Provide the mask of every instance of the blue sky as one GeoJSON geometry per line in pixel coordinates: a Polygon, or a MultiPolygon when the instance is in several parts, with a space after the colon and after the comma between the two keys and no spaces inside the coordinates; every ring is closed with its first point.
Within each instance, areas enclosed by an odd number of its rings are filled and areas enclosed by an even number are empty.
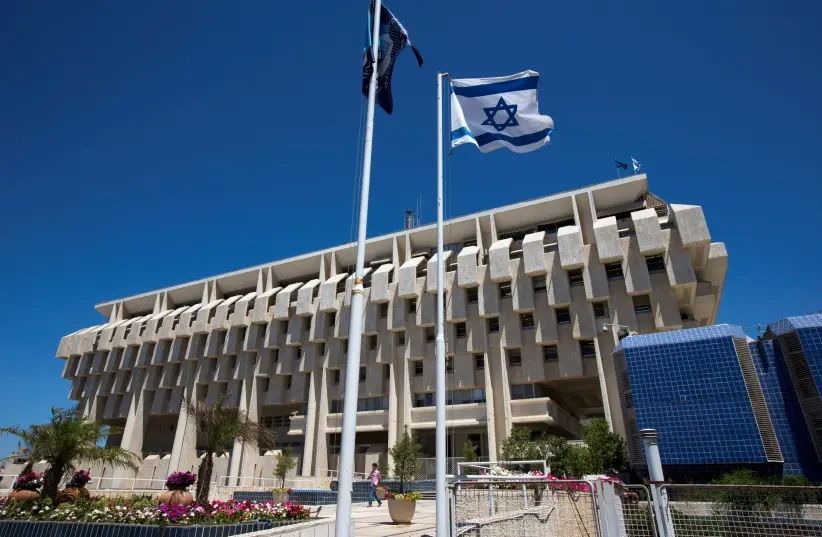
{"type": "MultiPolygon", "coordinates": [[[[0,426],[44,420],[51,405],[65,405],[68,386],[54,353],[61,335],[101,321],[95,303],[350,241],[361,105],[359,82],[366,2],[0,2],[0,240],[4,294],[0,311],[0,394],[0,426]]],[[[419,70],[409,52],[403,53],[394,76],[395,113],[377,115],[369,235],[401,228],[404,210],[422,200],[421,220],[431,222],[435,213],[435,71],[441,68],[457,76],[496,76],[531,68],[541,73],[540,106],[558,125],[550,147],[525,155],[460,148],[452,157],[447,212],[459,215],[616,177],[613,160],[638,156],[648,171],[652,191],[670,201],[703,205],[714,240],[725,241],[731,261],[719,321],[742,324],[752,334],[755,324],[822,308],[819,241],[822,90],[820,3],[804,2],[592,2],[396,0],[388,4],[407,27],[426,60],[419,70]]],[[[0,453],[16,444],[0,438],[0,453]]]]}

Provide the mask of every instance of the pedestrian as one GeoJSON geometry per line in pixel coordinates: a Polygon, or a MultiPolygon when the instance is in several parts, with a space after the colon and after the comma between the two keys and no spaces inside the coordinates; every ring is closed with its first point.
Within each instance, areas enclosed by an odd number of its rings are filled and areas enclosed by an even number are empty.
{"type": "Polygon", "coordinates": [[[381,506],[382,502],[376,495],[376,487],[380,484],[381,478],[381,474],[378,468],[377,462],[372,464],[372,469],[369,475],[369,493],[368,506],[371,507],[372,505],[372,501],[376,501],[378,503],[378,507],[381,506]]]}

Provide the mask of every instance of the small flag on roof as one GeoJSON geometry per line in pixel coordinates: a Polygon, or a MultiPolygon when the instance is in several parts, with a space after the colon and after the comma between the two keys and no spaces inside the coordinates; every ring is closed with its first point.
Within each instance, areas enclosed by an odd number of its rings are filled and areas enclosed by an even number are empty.
{"type": "Polygon", "coordinates": [[[538,72],[528,70],[510,76],[468,79],[452,79],[451,84],[451,140],[452,148],[467,143],[475,144],[481,152],[488,152],[503,147],[522,153],[532,151],[548,143],[555,124],[551,117],[539,113],[537,96],[538,72]]]}
{"type": "MultiPolygon", "coordinates": [[[[393,99],[391,87],[392,74],[397,57],[408,44],[411,48],[420,67],[424,62],[419,52],[411,42],[408,33],[400,22],[388,9],[385,5],[381,5],[379,31],[379,42],[377,83],[376,94],[377,103],[386,113],[391,114],[393,110],[393,99]]],[[[373,65],[371,54],[371,34],[369,30],[368,36],[368,44],[364,53],[363,60],[362,89],[363,95],[367,96],[373,65]]],[[[372,27],[372,20],[374,9],[374,3],[372,0],[369,10],[369,29],[372,27]]]]}
{"type": "Polygon", "coordinates": [[[614,160],[617,169],[627,170],[628,168],[628,164],[617,160],[614,160]]]}
{"type": "Polygon", "coordinates": [[[642,166],[640,162],[635,158],[632,155],[631,159],[633,168],[633,171],[635,174],[639,172],[642,166]]]}

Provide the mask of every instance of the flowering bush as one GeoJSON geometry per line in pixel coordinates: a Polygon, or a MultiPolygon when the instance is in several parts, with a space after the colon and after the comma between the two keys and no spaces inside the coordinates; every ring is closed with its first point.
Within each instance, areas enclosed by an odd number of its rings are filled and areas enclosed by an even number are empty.
{"type": "Polygon", "coordinates": [[[192,485],[196,482],[196,476],[191,472],[181,472],[177,471],[170,474],[167,478],[165,484],[169,489],[180,488],[185,488],[192,485]]]}
{"type": "Polygon", "coordinates": [[[275,488],[272,490],[273,494],[287,494],[289,495],[293,493],[293,489],[289,487],[282,487],[280,488],[275,488]]]}
{"type": "Polygon", "coordinates": [[[60,521],[114,523],[160,525],[193,525],[226,524],[253,521],[279,521],[308,519],[309,509],[295,503],[220,501],[216,500],[206,504],[195,504],[184,506],[155,505],[155,500],[149,496],[135,496],[128,498],[102,498],[70,504],[62,504],[55,509],[49,499],[21,502],[0,499],[0,520],[8,519],[38,521],[60,521]]]}
{"type": "Polygon", "coordinates": [[[422,495],[421,492],[413,491],[414,492],[398,493],[387,493],[386,498],[391,499],[413,501],[417,501],[422,499],[422,495]]]}
{"type": "Polygon", "coordinates": [[[83,487],[91,480],[90,471],[88,470],[77,470],[73,475],[70,481],[66,485],[66,487],[83,487]]]}
{"type": "Polygon", "coordinates": [[[15,480],[13,486],[13,490],[26,490],[35,491],[42,486],[42,475],[35,472],[29,472],[19,475],[15,480]]]}

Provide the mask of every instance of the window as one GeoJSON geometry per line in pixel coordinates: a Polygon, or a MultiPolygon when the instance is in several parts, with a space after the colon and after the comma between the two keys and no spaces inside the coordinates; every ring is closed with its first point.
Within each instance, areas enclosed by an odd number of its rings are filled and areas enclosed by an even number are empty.
{"type": "Polygon", "coordinates": [[[467,303],[470,304],[478,303],[478,287],[473,287],[466,289],[467,303]]]}
{"type": "Polygon", "coordinates": [[[511,282],[499,283],[499,297],[501,298],[512,297],[512,289],[511,282]]]}
{"type": "Polygon", "coordinates": [[[647,268],[649,273],[662,272],[666,270],[664,259],[662,255],[658,253],[658,255],[647,256],[645,259],[647,268]]]}
{"type": "Polygon", "coordinates": [[[520,324],[522,329],[534,329],[534,318],[532,313],[521,313],[520,316],[520,324]]]}
{"type": "Polygon", "coordinates": [[[341,400],[332,400],[331,403],[329,412],[333,414],[340,413],[342,412],[343,406],[343,401],[341,400]]]}
{"type": "Polygon", "coordinates": [[[362,382],[366,380],[367,370],[367,368],[363,366],[359,368],[359,381],[362,382]]]}
{"type": "Polygon", "coordinates": [[[414,377],[418,377],[423,375],[423,362],[421,361],[415,361],[414,364],[414,377]]]}
{"type": "Polygon", "coordinates": [[[235,311],[236,303],[235,301],[228,306],[226,317],[228,317],[232,315],[235,311]]]}
{"type": "Polygon", "coordinates": [[[529,399],[533,398],[546,397],[546,395],[543,386],[538,384],[513,384],[510,386],[511,390],[511,399],[517,400],[518,399],[529,399]]]}
{"type": "Polygon", "coordinates": [[[492,318],[489,318],[487,322],[487,329],[488,333],[498,333],[499,331],[499,319],[496,317],[492,318]]]}
{"type": "Polygon", "coordinates": [[[173,320],[172,327],[171,325],[171,330],[175,330],[176,329],[178,325],[180,320],[180,316],[178,314],[173,320]]]}
{"type": "Polygon", "coordinates": [[[522,363],[521,352],[519,349],[510,349],[507,351],[509,366],[512,367],[517,366],[521,366],[522,363]]]}
{"type": "Polygon", "coordinates": [[[260,391],[264,393],[268,391],[269,389],[270,383],[270,379],[268,378],[262,378],[261,381],[260,387],[260,391]]]}
{"type": "Polygon", "coordinates": [[[292,385],[292,375],[291,377],[290,375],[285,377],[285,388],[286,390],[290,390],[292,385]]]}
{"type": "Polygon", "coordinates": [[[607,302],[593,302],[593,309],[595,317],[599,318],[604,317],[609,317],[608,306],[607,302]]]}
{"type": "Polygon", "coordinates": [[[325,354],[326,346],[324,342],[321,342],[317,344],[317,349],[316,349],[318,357],[319,356],[324,356],[325,354]]]}
{"type": "Polygon", "coordinates": [[[584,285],[584,280],[583,273],[582,269],[574,269],[568,271],[569,284],[572,286],[584,285]]]}
{"type": "Polygon", "coordinates": [[[557,324],[567,324],[571,322],[571,318],[569,308],[556,308],[555,310],[556,316],[556,320],[557,324]]]}
{"type": "Polygon", "coordinates": [[[455,324],[456,337],[459,338],[465,338],[467,333],[466,323],[464,322],[460,322],[455,324]]]}
{"type": "Polygon", "coordinates": [[[583,357],[596,357],[596,349],[593,340],[580,340],[580,352],[583,357]]]}
{"type": "Polygon", "coordinates": [[[556,345],[547,345],[543,347],[543,356],[544,362],[553,362],[558,361],[558,349],[556,345]]]}
{"type": "Polygon", "coordinates": [[[386,303],[381,303],[383,304],[379,304],[379,310],[380,318],[387,318],[388,312],[388,304],[386,303]]]}
{"type": "Polygon", "coordinates": [[[633,296],[632,299],[635,313],[651,313],[652,311],[649,295],[639,295],[637,296],[633,296]]]}
{"type": "Polygon", "coordinates": [[[397,346],[404,346],[406,343],[406,339],[405,332],[403,331],[399,331],[396,336],[397,346]]]}
{"type": "Polygon", "coordinates": [[[147,323],[147,321],[145,321],[141,323],[139,331],[138,336],[143,336],[146,329],[147,323]]]}
{"type": "Polygon", "coordinates": [[[407,304],[407,308],[408,313],[416,313],[416,309],[417,303],[416,299],[408,299],[407,304]]]}
{"type": "Polygon", "coordinates": [[[126,338],[129,336],[131,329],[131,325],[127,326],[124,332],[123,338],[125,339],[126,338]]]}
{"type": "Polygon", "coordinates": [[[426,340],[427,342],[431,342],[435,340],[435,331],[433,327],[427,327],[425,328],[426,340]]]}
{"type": "Polygon", "coordinates": [[[348,351],[348,340],[346,339],[344,339],[342,343],[343,353],[347,353],[348,351]]]}
{"type": "Polygon", "coordinates": [[[608,280],[624,279],[624,276],[621,263],[618,262],[611,263],[605,264],[606,275],[608,280]]]}
{"type": "Polygon", "coordinates": [[[474,356],[474,362],[475,368],[477,371],[484,370],[485,366],[484,354],[478,354],[474,356]]]}
{"type": "Polygon", "coordinates": [[[340,382],[341,372],[340,370],[334,370],[333,373],[333,381],[335,385],[339,385],[340,382]]]}
{"type": "Polygon", "coordinates": [[[546,276],[537,276],[533,278],[533,293],[545,292],[547,289],[547,285],[546,276]]]}
{"type": "Polygon", "coordinates": [[[237,364],[237,358],[236,356],[232,356],[230,362],[230,368],[232,371],[236,370],[237,364]]]}
{"type": "Polygon", "coordinates": [[[430,392],[426,393],[418,393],[414,394],[414,407],[427,407],[434,406],[434,394],[430,392]]]}
{"type": "Polygon", "coordinates": [[[383,368],[383,378],[386,380],[390,380],[391,372],[391,370],[390,365],[384,363],[383,368]]]}
{"type": "Polygon", "coordinates": [[[445,360],[445,367],[446,373],[450,373],[453,372],[454,368],[454,360],[453,356],[447,356],[445,360]]]}
{"type": "Polygon", "coordinates": [[[375,335],[369,335],[368,337],[367,335],[368,341],[368,346],[369,350],[375,350],[377,347],[377,336],[375,335]]]}
{"type": "Polygon", "coordinates": [[[327,314],[327,323],[329,327],[331,327],[335,326],[336,322],[336,312],[331,312],[327,314]]]}

